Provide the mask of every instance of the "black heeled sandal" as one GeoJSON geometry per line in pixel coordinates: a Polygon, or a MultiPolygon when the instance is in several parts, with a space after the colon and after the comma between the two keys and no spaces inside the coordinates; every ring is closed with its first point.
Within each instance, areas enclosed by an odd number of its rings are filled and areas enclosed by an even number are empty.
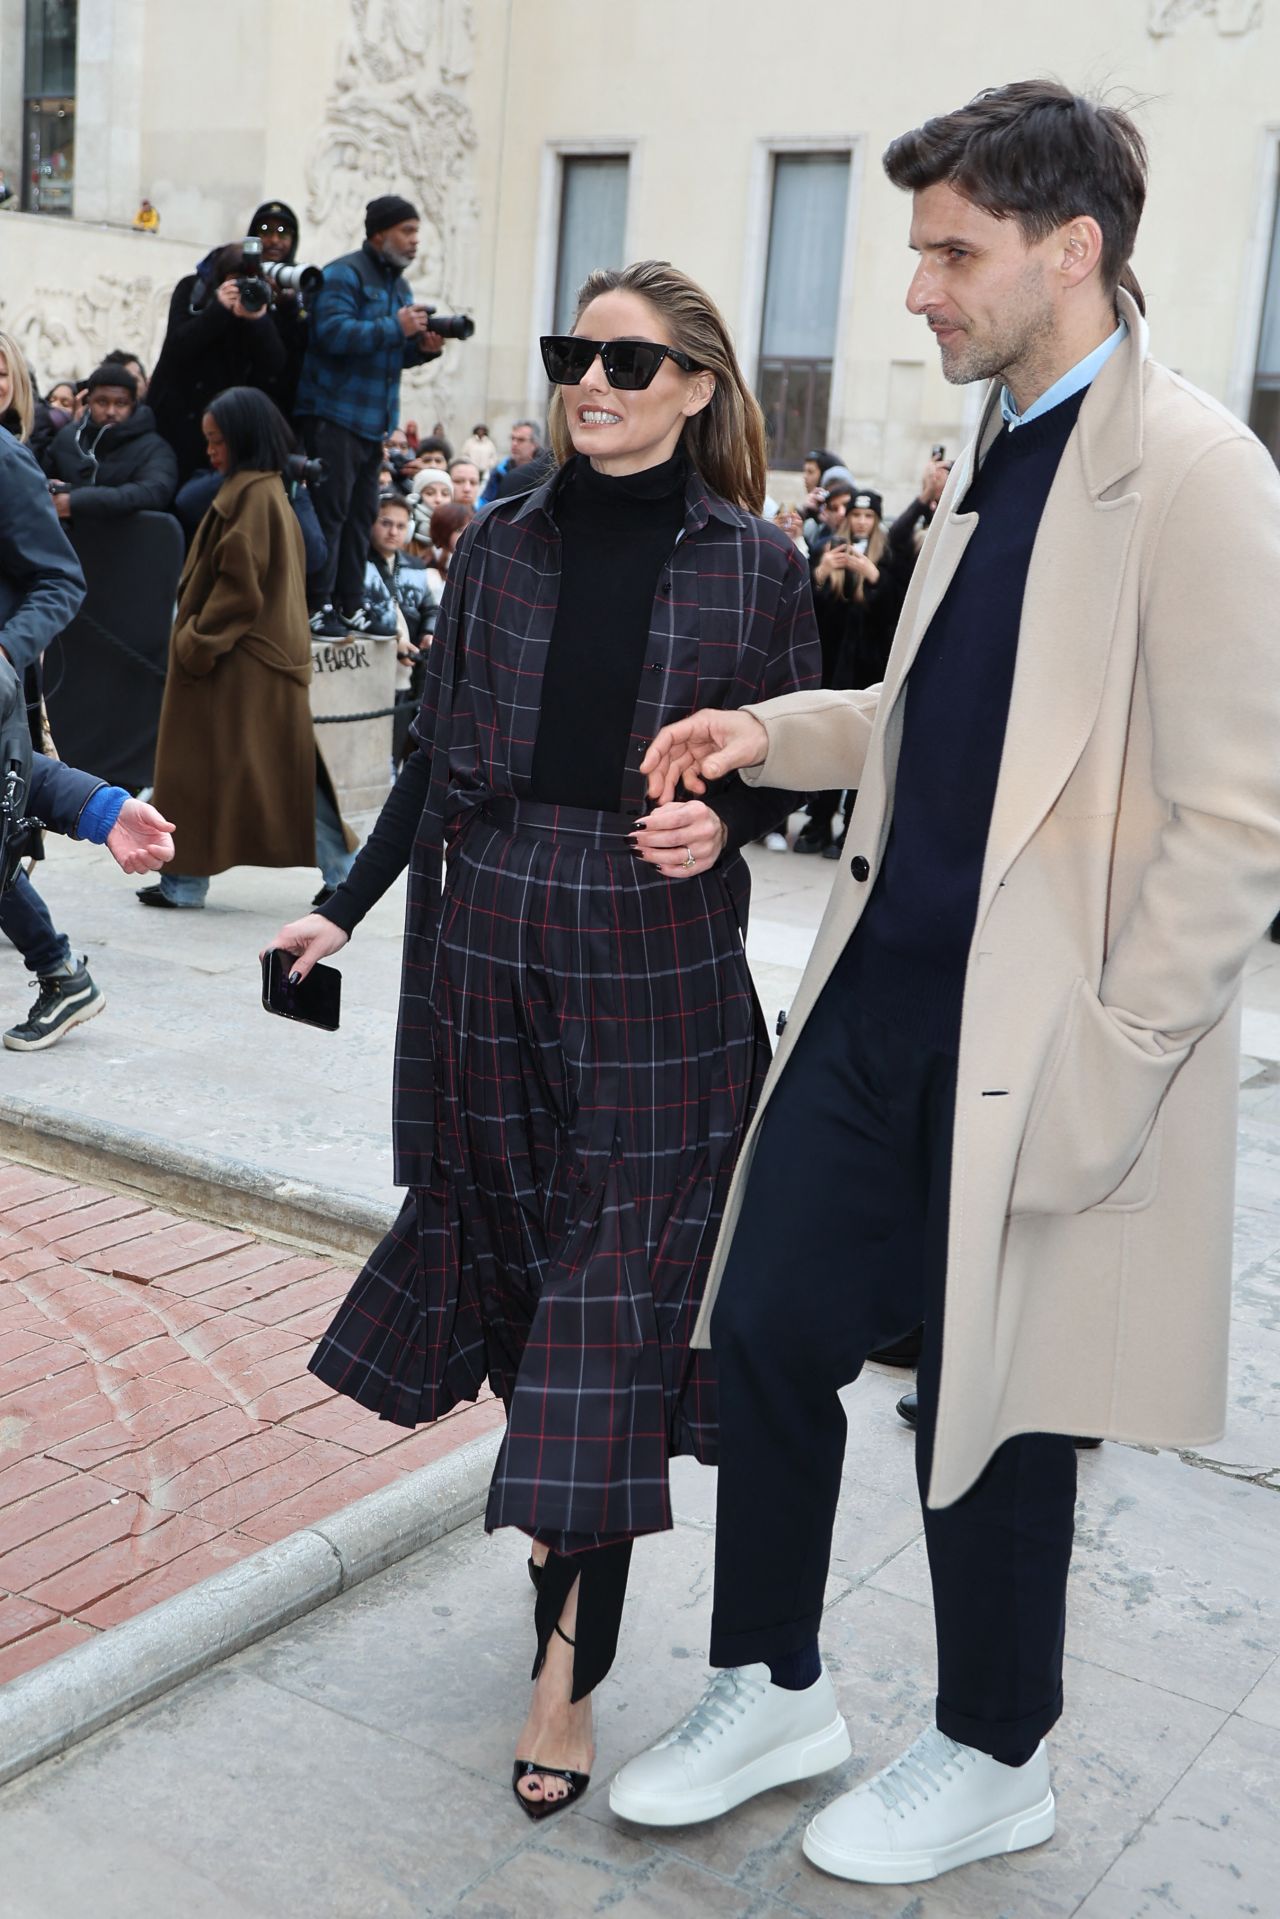
{"type": "Polygon", "coordinates": [[[543,1570],[543,1566],[538,1564],[530,1554],[527,1560],[528,1575],[535,1591],[539,1590],[543,1570]]]}
{"type": "MultiPolygon", "coordinates": [[[[513,1795],[528,1817],[536,1821],[557,1813],[570,1805],[584,1794],[590,1784],[590,1775],[565,1768],[553,1767],[541,1764],[535,1760],[516,1760],[513,1765],[512,1780],[513,1795]],[[518,1791],[519,1782],[532,1776],[551,1778],[565,1782],[570,1790],[557,1799],[532,1801],[518,1791]]],[[[574,1648],[576,1642],[557,1624],[552,1628],[564,1642],[574,1648]]],[[[530,1561],[531,1572],[535,1569],[530,1561]]]]}

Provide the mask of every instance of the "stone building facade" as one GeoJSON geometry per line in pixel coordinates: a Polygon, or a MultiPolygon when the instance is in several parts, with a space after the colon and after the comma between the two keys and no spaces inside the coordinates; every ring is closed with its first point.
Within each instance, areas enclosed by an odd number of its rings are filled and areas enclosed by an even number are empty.
{"type": "Polygon", "coordinates": [[[477,336],[405,383],[405,412],[463,434],[484,418],[500,441],[512,419],[546,409],[535,340],[560,319],[582,266],[656,254],[677,261],[710,288],[728,315],[785,457],[813,439],[838,448],[859,476],[905,498],[931,444],[958,445],[970,421],[974,395],[946,387],[922,324],[905,313],[907,207],[879,172],[879,155],[894,133],[990,84],[1042,72],[1134,102],[1152,151],[1152,192],[1137,257],[1159,356],[1254,421],[1280,455],[1280,4],[1275,0],[1078,0],[1073,8],[995,0],[984,9],[888,7],[866,16],[788,13],[771,0],[649,0],[643,9],[602,8],[588,0],[197,0],[0,0],[0,166],[17,193],[0,215],[0,323],[23,340],[44,384],[123,344],[155,359],[171,285],[211,246],[236,237],[261,198],[282,197],[301,214],[303,257],[324,261],[358,243],[364,200],[388,189],[411,193],[423,212],[423,244],[413,278],[418,295],[474,314],[477,336]],[[49,96],[33,46],[45,29],[66,35],[70,18],[75,55],[49,96]],[[131,230],[143,197],[160,211],[159,235],[131,230]]]}

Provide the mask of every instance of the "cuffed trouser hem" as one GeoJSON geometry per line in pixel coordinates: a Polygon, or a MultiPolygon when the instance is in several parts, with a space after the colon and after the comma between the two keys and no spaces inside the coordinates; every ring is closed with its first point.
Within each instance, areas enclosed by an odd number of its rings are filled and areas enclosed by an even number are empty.
{"type": "Polygon", "coordinates": [[[978,1718],[952,1710],[939,1698],[936,1702],[935,1718],[938,1729],[952,1739],[1010,1765],[1021,1765],[1030,1757],[1039,1743],[1061,1716],[1063,1709],[1063,1694],[1060,1686],[1053,1701],[1045,1707],[1014,1719],[1000,1720],[978,1718]]]}
{"type": "Polygon", "coordinates": [[[804,1619],[785,1622],[773,1627],[754,1628],[734,1632],[720,1631],[713,1621],[710,1644],[709,1663],[714,1667],[738,1667],[758,1663],[770,1664],[803,1651],[818,1640],[822,1615],[820,1611],[804,1619]]]}

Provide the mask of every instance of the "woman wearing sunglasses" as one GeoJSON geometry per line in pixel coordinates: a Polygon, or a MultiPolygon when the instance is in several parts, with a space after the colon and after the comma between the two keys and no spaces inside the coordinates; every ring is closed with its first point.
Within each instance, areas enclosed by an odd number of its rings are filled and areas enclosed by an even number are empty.
{"type": "Polygon", "coordinates": [[[805,565],[787,534],[758,517],[766,489],[763,424],[714,303],[669,264],[649,262],[588,278],[572,334],[543,339],[557,472],[527,497],[499,501],[466,530],[450,569],[410,755],[364,852],[328,905],[277,935],[302,972],[338,948],[407,862],[410,870],[396,1089],[397,1179],[411,1190],[398,1223],[365,1268],[311,1364],[322,1380],[404,1425],[433,1420],[490,1382],[508,1410],[485,1526],[516,1526],[531,1538],[537,1644],[532,1703],[516,1745],[515,1797],[532,1818],[555,1812],[583,1792],[593,1759],[591,1693],[613,1662],[633,1539],[671,1526],[667,1470],[672,1453],[715,1458],[715,1411],[708,1355],[688,1347],[729,1182],[769,1053],[743,950],[749,875],[737,849],[779,823],[792,799],[733,784],[649,811],[638,763],[659,727],[704,705],[738,705],[818,683],[819,654],[805,565]]]}

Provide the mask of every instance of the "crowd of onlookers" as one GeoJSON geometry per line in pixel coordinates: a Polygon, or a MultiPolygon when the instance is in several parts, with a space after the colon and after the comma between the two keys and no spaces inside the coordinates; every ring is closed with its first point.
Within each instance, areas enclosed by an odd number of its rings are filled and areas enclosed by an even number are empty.
{"type": "MultiPolygon", "coordinates": [[[[201,906],[212,874],[233,863],[296,864],[314,852],[326,894],[348,868],[352,842],[311,732],[305,692],[314,641],[341,646],[361,636],[395,643],[397,658],[393,759],[402,760],[452,555],[467,524],[488,503],[538,486],[555,464],[540,421],[517,419],[504,452],[481,422],[457,445],[444,424],[398,420],[401,375],[470,336],[471,322],[416,301],[406,276],[417,252],[418,213],[409,201],[389,194],[368,203],[363,244],[322,269],[299,261],[297,215],[281,200],[259,206],[243,239],[214,248],[173,290],[162,348],[151,377],[137,352],[115,349],[84,377],[55,377],[40,392],[15,340],[0,333],[0,422],[39,461],[51,506],[75,547],[93,525],[109,525],[117,564],[135,514],[170,514],[182,528],[171,582],[179,604],[170,636],[165,587],[160,648],[170,647],[156,747],[158,803],[184,818],[177,859],[139,897],[150,906],[201,906]],[[225,755],[239,749],[235,704],[279,705],[279,739],[291,741],[288,843],[266,847],[258,818],[221,805],[218,823],[203,820],[185,783],[200,749],[187,711],[191,676],[207,675],[204,714],[227,708],[225,755]],[[253,608],[273,607],[270,634],[253,608]],[[278,513],[255,482],[270,479],[278,513]]],[[[817,448],[805,459],[801,498],[765,506],[809,560],[827,687],[865,687],[881,678],[912,568],[948,473],[939,447],[908,510],[886,526],[880,494],[859,484],[833,451],[817,448]]],[[[814,794],[793,850],[837,857],[854,795],[814,794]]],[[[30,886],[22,891],[26,925],[13,895],[0,926],[30,956],[70,950],[30,886]]],[[[133,607],[92,606],[96,633],[108,640],[129,633],[133,607]]],[[[764,844],[785,851],[789,841],[776,832],[764,844]]]]}
{"type": "MultiPolygon", "coordinates": [[[[766,509],[808,558],[821,650],[824,687],[851,689],[876,685],[883,676],[893,636],[917,557],[951,470],[938,446],[927,464],[918,494],[897,518],[886,525],[882,496],[876,489],[860,487],[847,467],[831,449],[815,448],[804,457],[801,500],[766,504],[766,509]]],[[[809,796],[806,824],[796,836],[792,851],[837,859],[842,848],[855,793],[823,792],[809,796]]],[[[787,842],[781,832],[770,834],[763,843],[773,850],[786,850],[787,842]]]]}

